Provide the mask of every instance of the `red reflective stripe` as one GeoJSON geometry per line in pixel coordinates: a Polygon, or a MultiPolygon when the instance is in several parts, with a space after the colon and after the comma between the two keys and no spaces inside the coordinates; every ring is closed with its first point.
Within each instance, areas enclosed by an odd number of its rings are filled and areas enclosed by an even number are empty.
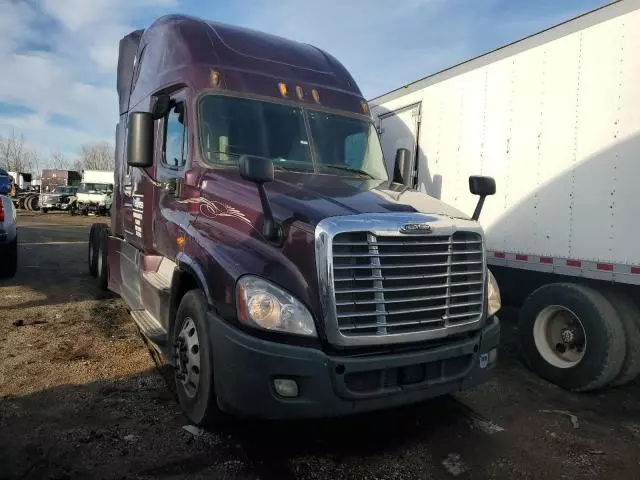
{"type": "Polygon", "coordinates": [[[540,257],[540,263],[548,264],[552,264],[553,262],[553,261],[552,257],[540,257]]]}
{"type": "Polygon", "coordinates": [[[614,265],[612,264],[602,263],[598,263],[597,265],[597,269],[600,270],[609,271],[613,271],[614,269],[614,265]]]}
{"type": "Polygon", "coordinates": [[[631,269],[631,273],[634,274],[640,274],[640,267],[633,267],[632,265],[631,269]]]}
{"type": "Polygon", "coordinates": [[[528,259],[528,255],[517,254],[516,256],[516,260],[525,261],[529,260],[528,259]]]}
{"type": "Polygon", "coordinates": [[[567,266],[574,267],[581,267],[581,261],[577,260],[567,260],[566,263],[567,266]]]}
{"type": "Polygon", "coordinates": [[[503,252],[494,252],[494,256],[497,258],[505,258],[505,253],[503,252]]]}

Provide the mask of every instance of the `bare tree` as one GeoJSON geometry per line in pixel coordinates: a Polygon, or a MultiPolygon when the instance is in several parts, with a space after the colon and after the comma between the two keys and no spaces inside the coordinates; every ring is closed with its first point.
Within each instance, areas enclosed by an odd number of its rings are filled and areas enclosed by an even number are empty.
{"type": "Polygon", "coordinates": [[[115,154],[113,145],[108,142],[97,142],[87,144],[82,147],[79,160],[75,163],[78,170],[115,170],[115,154]]]}
{"type": "Polygon", "coordinates": [[[6,170],[11,171],[23,172],[28,171],[33,153],[27,146],[23,135],[16,135],[15,130],[12,130],[10,135],[7,138],[0,136],[0,163],[6,170]]]}
{"type": "Polygon", "coordinates": [[[69,169],[71,162],[60,152],[54,152],[51,156],[49,163],[52,168],[64,170],[69,169]]]}

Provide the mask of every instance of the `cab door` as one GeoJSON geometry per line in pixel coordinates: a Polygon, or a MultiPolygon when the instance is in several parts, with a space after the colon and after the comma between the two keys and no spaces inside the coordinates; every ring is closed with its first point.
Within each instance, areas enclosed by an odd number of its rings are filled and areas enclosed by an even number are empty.
{"type": "Polygon", "coordinates": [[[157,131],[161,133],[161,137],[156,144],[155,155],[155,178],[157,182],[154,192],[153,236],[153,250],[165,257],[174,260],[180,248],[180,239],[192,218],[188,213],[188,205],[183,202],[184,198],[185,175],[191,165],[189,153],[191,149],[190,141],[191,133],[187,120],[188,116],[187,95],[186,90],[181,90],[171,95],[170,109],[162,119],[158,120],[157,131]]]}

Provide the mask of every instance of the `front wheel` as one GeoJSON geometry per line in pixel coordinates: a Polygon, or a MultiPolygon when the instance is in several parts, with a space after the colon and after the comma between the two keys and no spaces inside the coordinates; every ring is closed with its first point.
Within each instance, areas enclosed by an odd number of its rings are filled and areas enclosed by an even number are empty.
{"type": "Polygon", "coordinates": [[[217,399],[214,388],[213,375],[212,355],[206,321],[207,302],[200,290],[191,290],[185,294],[180,303],[172,330],[171,339],[173,346],[173,357],[175,368],[175,378],[176,390],[181,408],[190,421],[197,425],[209,425],[220,420],[223,416],[217,405],[217,399]]]}
{"type": "Polygon", "coordinates": [[[557,283],[543,286],[531,294],[521,308],[518,326],[520,349],[527,365],[539,376],[571,391],[586,391],[600,388],[610,383],[621,372],[626,352],[626,342],[624,329],[616,311],[609,301],[600,293],[586,286],[568,283],[557,283]]]}

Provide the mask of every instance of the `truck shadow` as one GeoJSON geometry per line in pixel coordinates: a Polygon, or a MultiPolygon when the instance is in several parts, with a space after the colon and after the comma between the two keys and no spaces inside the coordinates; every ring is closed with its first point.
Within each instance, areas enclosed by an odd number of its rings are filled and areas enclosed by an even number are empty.
{"type": "Polygon", "coordinates": [[[87,244],[83,234],[78,241],[76,234],[72,240],[53,240],[37,241],[33,235],[43,227],[19,226],[18,273],[12,279],[0,280],[0,292],[3,292],[0,301],[0,309],[5,311],[57,305],[77,301],[114,298],[111,293],[102,291],[88,272],[87,261],[87,244]],[[14,293],[15,287],[22,287],[14,293]]]}

